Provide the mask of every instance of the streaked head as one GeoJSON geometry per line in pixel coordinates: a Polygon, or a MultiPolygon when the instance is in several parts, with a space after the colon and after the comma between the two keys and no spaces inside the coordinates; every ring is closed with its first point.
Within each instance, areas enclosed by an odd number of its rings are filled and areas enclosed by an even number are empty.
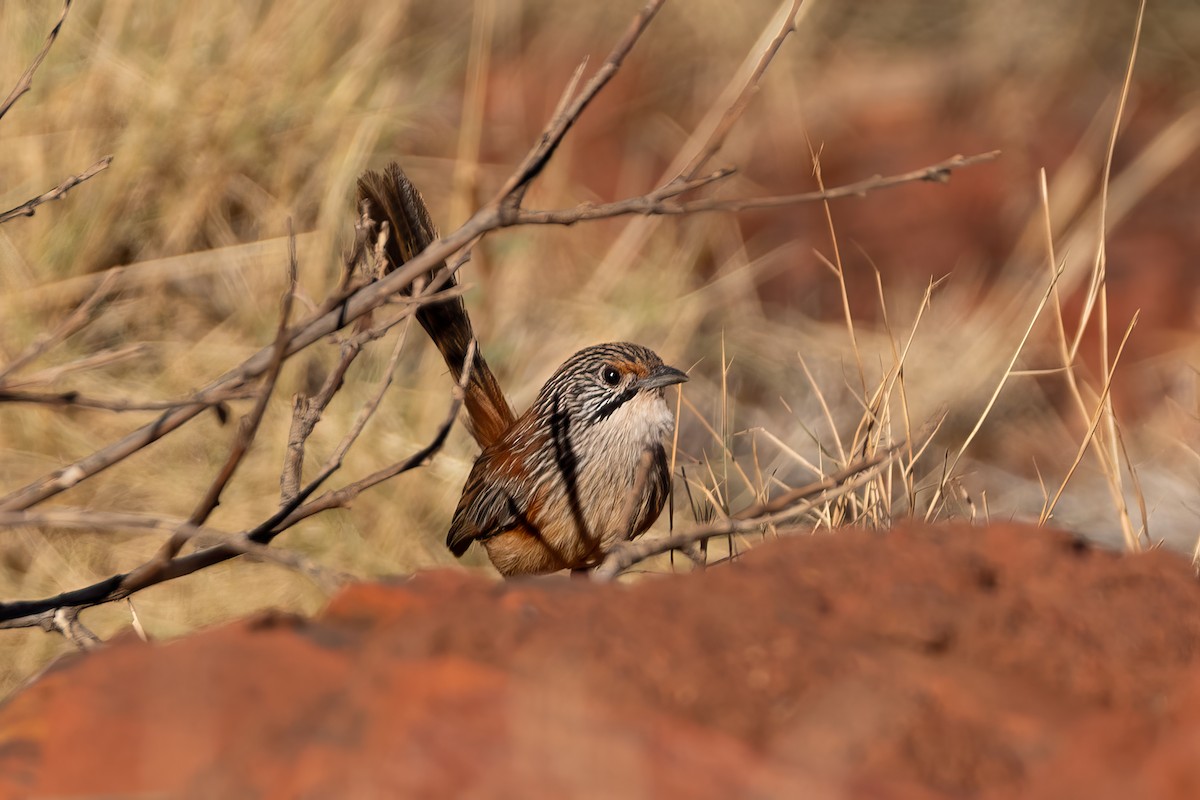
{"type": "Polygon", "coordinates": [[[650,349],[633,343],[619,342],[591,346],[579,351],[567,360],[542,388],[535,405],[543,414],[567,413],[573,424],[588,427],[607,421],[631,403],[648,410],[653,406],[656,418],[659,405],[665,411],[662,393],[663,387],[688,381],[687,374],[673,367],[665,365],[660,357],[650,349]]]}

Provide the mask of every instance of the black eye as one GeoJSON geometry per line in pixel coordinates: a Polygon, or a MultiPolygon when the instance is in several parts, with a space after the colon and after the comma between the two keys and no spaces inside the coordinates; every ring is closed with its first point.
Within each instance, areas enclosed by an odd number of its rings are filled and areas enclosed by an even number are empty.
{"type": "Polygon", "coordinates": [[[610,386],[616,386],[620,381],[621,376],[618,370],[614,367],[610,365],[605,365],[600,372],[600,376],[605,383],[610,386]]]}

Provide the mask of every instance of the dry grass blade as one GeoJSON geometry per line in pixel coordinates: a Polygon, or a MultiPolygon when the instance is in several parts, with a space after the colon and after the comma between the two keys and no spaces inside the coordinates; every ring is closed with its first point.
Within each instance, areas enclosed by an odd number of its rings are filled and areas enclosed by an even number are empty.
{"type": "Polygon", "coordinates": [[[115,412],[138,412],[170,410],[198,404],[210,406],[220,405],[228,401],[249,396],[249,392],[234,392],[223,397],[187,398],[176,400],[150,401],[119,398],[110,399],[87,396],[74,391],[54,393],[45,393],[17,390],[0,389],[0,403],[23,403],[39,405],[82,408],[115,412]]]}
{"type": "Polygon", "coordinates": [[[972,429],[949,464],[936,490],[925,517],[925,521],[930,521],[935,511],[939,506],[938,502],[945,493],[946,478],[953,475],[959,462],[980,430],[1014,371],[1015,366],[1047,304],[1052,296],[1062,271],[1056,271],[1040,300],[1026,327],[993,392],[972,429]]]}
{"type": "Polygon", "coordinates": [[[0,370],[0,386],[6,386],[8,378],[78,331],[86,325],[97,305],[107,298],[122,274],[121,269],[114,269],[106,272],[103,278],[93,292],[69,315],[50,331],[35,338],[25,350],[0,370]]]}
{"type": "Polygon", "coordinates": [[[1098,241],[1096,255],[1093,266],[1091,288],[1087,294],[1070,352],[1072,361],[1076,357],[1085,331],[1104,280],[1104,267],[1106,256],[1108,201],[1113,159],[1120,128],[1128,98],[1141,35],[1145,9],[1145,0],[1140,0],[1135,23],[1134,33],[1117,107],[1109,134],[1107,147],[1099,186],[1098,241]]]}
{"type": "MultiPolygon", "coordinates": [[[[1107,484],[1127,548],[1138,551],[1143,537],[1149,539],[1146,506],[1140,482],[1121,436],[1111,398],[1110,385],[1116,363],[1137,319],[1137,314],[1126,331],[1116,357],[1110,360],[1106,276],[1106,248],[1109,199],[1113,157],[1131,85],[1141,34],[1145,5],[1144,0],[1139,5],[1132,42],[1116,111],[1110,127],[1101,176],[1097,214],[1096,249],[1081,315],[1072,339],[1069,343],[1057,288],[1054,295],[1056,331],[1068,392],[1087,427],[1075,459],[1054,496],[1045,501],[1040,517],[1043,524],[1048,520],[1090,444],[1107,484]],[[1089,322],[1097,312],[1101,368],[1106,376],[1094,413],[1089,413],[1074,366],[1089,322]],[[1121,471],[1122,459],[1131,477],[1142,521],[1140,528],[1135,532],[1125,495],[1121,471]]],[[[1056,263],[1048,188],[1043,170],[1039,183],[1047,258],[1052,270],[1056,263]]]]}
{"type": "MultiPolygon", "coordinates": [[[[867,393],[865,369],[855,330],[841,254],[829,200],[826,198],[821,201],[828,234],[834,257],[832,263],[818,252],[818,257],[831,271],[837,279],[843,315],[849,340],[860,380],[860,388],[863,395],[867,393]]],[[[812,172],[820,191],[825,191],[819,153],[813,147],[806,137],[812,166],[812,172]]]]}
{"type": "Polygon", "coordinates": [[[1042,511],[1039,518],[1039,524],[1046,524],[1062,495],[1096,435],[1096,431],[1102,420],[1107,418],[1111,413],[1111,407],[1108,403],[1113,375],[1129,337],[1137,323],[1138,315],[1135,314],[1125,332],[1105,379],[1097,406],[1071,465],[1058,489],[1042,511]]]}

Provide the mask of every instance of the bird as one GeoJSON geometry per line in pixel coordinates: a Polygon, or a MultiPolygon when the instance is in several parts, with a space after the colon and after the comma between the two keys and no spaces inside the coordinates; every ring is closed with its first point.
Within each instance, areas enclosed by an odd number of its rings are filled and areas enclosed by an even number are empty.
{"type": "MultiPolygon", "coordinates": [[[[459,558],[476,542],[483,546],[496,570],[507,578],[594,568],[614,547],[645,532],[659,516],[670,494],[671,476],[664,441],[674,430],[674,417],[664,397],[665,388],[688,381],[687,373],[668,365],[652,349],[626,341],[598,344],[579,350],[554,371],[524,414],[516,415],[476,343],[474,331],[461,295],[420,306],[415,315],[460,383],[470,354],[469,372],[463,391],[468,427],[481,450],[470,471],[446,535],[446,546],[459,558]]],[[[357,182],[360,207],[375,224],[387,223],[385,273],[400,267],[439,237],[423,197],[394,161],[380,171],[366,171],[357,182]]],[[[423,276],[427,281],[445,265],[437,265],[423,276]]],[[[443,288],[456,284],[452,275],[443,288]]]]}

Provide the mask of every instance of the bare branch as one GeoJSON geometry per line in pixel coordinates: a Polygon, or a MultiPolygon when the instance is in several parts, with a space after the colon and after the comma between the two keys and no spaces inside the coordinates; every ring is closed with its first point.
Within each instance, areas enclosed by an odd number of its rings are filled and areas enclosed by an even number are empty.
{"type": "Polygon", "coordinates": [[[870,192],[923,181],[946,183],[954,170],[993,160],[999,155],[999,150],[971,156],[957,155],[936,164],[893,176],[877,176],[827,190],[768,197],[729,199],[703,199],[681,202],[661,198],[657,192],[603,204],[584,203],[573,208],[542,211],[519,209],[510,224],[546,224],[571,225],[579,222],[633,214],[650,215],[684,215],[708,212],[737,212],[757,209],[776,208],[855,196],[862,196],[870,192]]]}
{"type": "MultiPolygon", "coordinates": [[[[241,420],[238,433],[226,463],[202,501],[193,512],[189,520],[193,524],[201,524],[218,504],[220,495],[255,438],[274,388],[285,357],[288,325],[298,281],[298,263],[295,246],[295,235],[289,218],[289,250],[287,271],[288,281],[281,305],[280,315],[271,362],[254,407],[250,413],[241,420]]],[[[170,558],[177,554],[177,549],[165,557],[170,558]]]]}
{"type": "MultiPolygon", "coordinates": [[[[734,172],[726,168],[698,178],[695,174],[715,154],[792,25],[799,2],[793,2],[787,21],[758,60],[758,65],[687,171],[645,195],[612,203],[546,211],[522,210],[525,193],[589,103],[614,76],[663,3],[651,0],[633,21],[600,68],[580,90],[582,67],[571,79],[550,122],[498,195],[461,226],[385,276],[371,269],[383,263],[380,247],[390,231],[373,223],[363,208],[339,288],[316,310],[290,328],[287,323],[295,282],[294,240],[292,244],[291,284],[274,341],[205,386],[185,405],[169,407],[159,418],[101,449],[0,498],[0,511],[21,512],[116,464],[201,414],[217,398],[226,398],[260,382],[259,400],[244,420],[225,465],[190,519],[171,529],[170,540],[151,561],[134,570],[55,597],[26,602],[0,603],[0,628],[52,625],[56,615],[124,598],[143,588],[187,575],[242,554],[273,558],[265,545],[299,521],[330,508],[345,507],[367,488],[426,463],[443,445],[461,409],[475,344],[471,343],[462,376],[442,425],[429,443],[405,459],[347,485],[312,498],[327,479],[341,467],[342,459],[361,433],[388,388],[400,343],[374,396],[315,477],[302,485],[304,444],[361,348],[410,316],[421,305],[456,295],[462,288],[439,291],[465,257],[449,269],[441,266],[489,232],[520,224],[564,224],[629,214],[669,215],[775,207],[855,195],[921,180],[945,181],[953,170],[995,157],[995,153],[953,159],[903,175],[875,178],[826,191],[767,198],[678,200],[679,195],[725,179],[734,172]],[[318,394],[315,409],[296,410],[281,482],[282,505],[256,528],[233,536],[202,528],[254,436],[284,360],[354,322],[358,326],[344,344],[339,363],[318,394]],[[398,317],[373,327],[368,315],[433,271],[433,279],[405,303],[398,317]],[[180,556],[184,540],[212,535],[220,544],[180,556]]],[[[857,462],[842,483],[807,487],[745,512],[754,516],[724,521],[721,531],[692,530],[684,543],[666,545],[667,550],[804,512],[796,503],[823,503],[876,474],[895,454],[857,462]]],[[[624,568],[609,558],[599,570],[617,573],[624,568]]],[[[642,559],[639,551],[621,549],[622,558],[642,559]]]]}
{"type": "MultiPolygon", "coordinates": [[[[299,493],[305,444],[325,408],[342,381],[346,369],[363,347],[358,336],[343,344],[342,358],[334,372],[328,378],[315,398],[297,398],[288,444],[288,453],[281,482],[281,501],[286,504],[299,493]]],[[[409,331],[407,325],[398,339],[375,394],[361,409],[355,422],[326,464],[322,471],[335,464],[328,474],[340,467],[345,455],[378,407],[391,383],[409,331]]],[[[412,316],[406,315],[402,319],[409,322],[412,316]]]]}
{"type": "Polygon", "coordinates": [[[65,0],[63,8],[59,18],[49,33],[40,51],[30,65],[20,77],[16,85],[0,106],[0,119],[4,116],[20,97],[31,89],[33,76],[47,55],[57,38],[71,6],[72,0],[65,0]]]}
{"type": "MultiPolygon", "coordinates": [[[[951,170],[995,158],[995,152],[971,157],[955,157],[935,165],[888,178],[874,178],[831,190],[758,200],[698,201],[675,203],[657,200],[651,195],[603,205],[582,205],[575,209],[539,212],[516,209],[504,218],[496,200],[481,209],[458,230],[431,243],[427,249],[381,279],[361,287],[313,315],[288,332],[285,358],[307,347],[385,303],[389,298],[487,232],[518,224],[572,224],[579,221],[631,214],[679,214],[703,211],[770,207],[863,194],[869,191],[924,180],[944,181],[951,170]]],[[[94,453],[0,498],[0,509],[13,510],[27,508],[61,492],[120,461],[199,415],[206,406],[199,405],[173,409],[158,419],[94,453]]],[[[208,385],[203,392],[229,390],[264,373],[273,362],[275,348],[269,345],[208,385]]],[[[437,302],[439,294],[421,297],[419,302],[437,302]]]]}
{"type": "Polygon", "coordinates": [[[281,494],[281,503],[285,505],[298,495],[302,478],[304,456],[307,441],[328,405],[342,385],[348,369],[362,351],[362,344],[355,339],[349,339],[341,344],[339,361],[326,377],[318,392],[312,396],[297,395],[293,399],[293,413],[280,480],[281,494]]]}
{"type": "Polygon", "coordinates": [[[33,216],[37,207],[45,203],[59,199],[76,186],[88,180],[109,167],[114,157],[109,155],[102,158],[82,172],[67,178],[54,188],[7,211],[0,213],[0,225],[15,218],[33,216]]]}
{"type": "MultiPolygon", "coordinates": [[[[58,469],[0,498],[0,510],[18,510],[30,507],[62,492],[119,462],[190,421],[210,406],[199,401],[195,404],[172,409],[153,421],[85,457],[58,469]]],[[[463,234],[452,239],[440,240],[400,269],[380,280],[362,287],[342,299],[331,308],[323,309],[289,330],[284,357],[289,357],[357,319],[387,301],[392,294],[408,285],[423,269],[428,270],[461,248],[453,242],[461,237],[463,246],[476,236],[463,234]]],[[[264,374],[274,361],[275,345],[269,345],[210,383],[196,394],[199,400],[215,395],[223,397],[264,374]]],[[[421,302],[439,302],[444,296],[439,292],[422,297],[421,302]]],[[[415,301],[409,310],[412,314],[421,303],[415,301]]]]}
{"type": "Polygon", "coordinates": [[[74,391],[67,391],[55,393],[41,393],[29,391],[0,389],[0,403],[21,403],[82,408],[115,412],[132,412],[159,411],[178,408],[199,403],[209,406],[221,405],[228,401],[252,396],[253,393],[246,390],[228,393],[220,397],[214,396],[201,398],[197,397],[175,400],[147,401],[100,398],[83,395],[74,391]]]}
{"type": "Polygon", "coordinates": [[[350,576],[327,569],[296,553],[278,548],[272,548],[250,540],[248,532],[230,533],[201,525],[194,525],[181,518],[134,513],[99,511],[82,508],[61,507],[44,511],[0,512],[0,528],[26,527],[51,528],[84,531],[124,531],[135,530],[166,533],[208,547],[219,545],[232,549],[254,560],[277,564],[308,577],[324,589],[334,588],[351,580],[350,576]]]}
{"type": "MultiPolygon", "coordinates": [[[[362,331],[344,341],[339,362],[314,398],[294,398],[292,425],[290,429],[284,466],[281,475],[281,503],[285,505],[297,496],[302,477],[303,459],[307,440],[334,394],[340,387],[348,368],[366,344],[384,336],[393,326],[412,319],[412,312],[428,300],[428,296],[435,286],[444,285],[470,258],[473,242],[461,251],[458,258],[435,276],[435,280],[412,294],[390,298],[389,302],[410,306],[404,312],[392,319],[362,331]]],[[[392,354],[376,394],[363,408],[355,424],[323,468],[326,477],[339,468],[346,453],[378,406],[392,380],[408,331],[406,327],[392,354]]],[[[465,288],[460,284],[435,294],[437,298],[444,299],[459,296],[465,288]]],[[[369,217],[364,216],[361,225],[370,226],[369,217]]]]}

